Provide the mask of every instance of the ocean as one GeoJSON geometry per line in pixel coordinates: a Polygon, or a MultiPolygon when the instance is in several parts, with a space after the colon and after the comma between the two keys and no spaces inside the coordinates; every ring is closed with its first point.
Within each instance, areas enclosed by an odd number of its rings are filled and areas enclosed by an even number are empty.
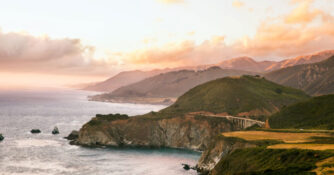
{"type": "Polygon", "coordinates": [[[143,114],[152,111],[158,111],[166,106],[159,105],[122,104],[87,101],[87,96],[95,93],[85,91],[62,89],[54,89],[50,90],[0,90],[0,132],[6,137],[0,144],[0,175],[93,175],[185,175],[198,174],[193,170],[186,171],[182,167],[181,163],[186,163],[195,166],[201,154],[195,152],[183,150],[171,149],[141,149],[119,148],[87,148],[71,145],[63,137],[67,136],[72,130],[79,130],[81,126],[97,114],[121,113],[122,114],[134,115],[143,114]],[[56,125],[61,133],[58,135],[52,135],[51,132],[56,125]],[[31,134],[30,129],[39,129],[43,132],[39,134],[31,134]]]}

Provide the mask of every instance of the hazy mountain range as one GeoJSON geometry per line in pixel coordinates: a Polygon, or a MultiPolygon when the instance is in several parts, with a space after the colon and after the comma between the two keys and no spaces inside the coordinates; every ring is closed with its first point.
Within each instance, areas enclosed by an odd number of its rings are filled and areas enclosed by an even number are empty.
{"type": "Polygon", "coordinates": [[[108,92],[97,96],[91,97],[91,100],[117,102],[145,103],[164,104],[171,104],[181,95],[190,89],[200,84],[220,78],[229,76],[252,75],[263,75],[268,79],[279,84],[300,89],[311,95],[316,95],[329,94],[334,92],[334,79],[333,74],[334,58],[325,60],[334,54],[334,50],[329,50],[310,55],[302,56],[277,62],[271,61],[262,61],[258,62],[248,57],[241,57],[223,61],[214,65],[208,65],[170,69],[147,71],[132,71],[122,72],[111,78],[103,82],[89,86],[84,90],[90,90],[108,92]]]}
{"type": "Polygon", "coordinates": [[[114,76],[102,82],[96,83],[97,84],[92,84],[84,88],[84,90],[97,91],[106,92],[110,92],[118,88],[143,80],[143,79],[157,75],[161,73],[171,71],[170,69],[164,69],[162,70],[142,71],[138,70],[132,71],[127,71],[121,72],[114,76]]]}
{"type": "Polygon", "coordinates": [[[144,71],[138,70],[121,72],[114,76],[102,82],[96,83],[88,86],[82,89],[87,90],[105,92],[110,92],[120,87],[132,84],[153,76],[163,73],[179,70],[203,70],[213,66],[218,66],[224,69],[232,69],[259,73],[263,72],[267,72],[279,69],[296,65],[312,63],[318,62],[323,60],[333,55],[334,55],[334,50],[328,50],[309,55],[294,57],[296,58],[287,59],[279,62],[271,61],[256,61],[249,57],[240,57],[227,60],[221,62],[216,64],[211,65],[207,65],[187,67],[182,67],[170,69],[158,69],[150,71],[144,71]]]}

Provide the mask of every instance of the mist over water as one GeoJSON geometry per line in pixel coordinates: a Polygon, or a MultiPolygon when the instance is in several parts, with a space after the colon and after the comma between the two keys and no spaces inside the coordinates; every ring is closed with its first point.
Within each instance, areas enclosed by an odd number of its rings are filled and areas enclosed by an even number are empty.
{"type": "Polygon", "coordinates": [[[31,90],[9,91],[2,90],[0,93],[0,132],[6,137],[0,144],[0,175],[15,174],[25,174],[23,175],[36,174],[40,175],[49,174],[73,174],[78,175],[91,174],[104,175],[108,174],[119,175],[155,175],[170,174],[181,175],[196,174],[195,171],[184,171],[180,163],[187,163],[195,166],[200,154],[188,151],[169,149],[147,149],[87,148],[69,145],[67,140],[62,138],[66,136],[73,130],[78,130],[85,123],[98,113],[102,114],[115,113],[121,113],[131,115],[143,114],[150,111],[156,111],[165,107],[164,106],[152,105],[123,104],[116,104],[87,101],[87,95],[91,95],[94,93],[82,91],[69,90],[35,91],[31,90]],[[51,132],[55,125],[60,129],[60,135],[52,135],[51,132]],[[31,134],[30,130],[35,128],[42,130],[41,134],[31,134]]]}

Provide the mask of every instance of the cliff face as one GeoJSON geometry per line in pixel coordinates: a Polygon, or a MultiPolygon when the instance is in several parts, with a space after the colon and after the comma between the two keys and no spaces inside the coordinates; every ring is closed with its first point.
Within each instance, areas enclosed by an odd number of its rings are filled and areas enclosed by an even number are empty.
{"type": "Polygon", "coordinates": [[[95,118],[90,122],[83,126],[79,133],[79,137],[76,141],[77,144],[91,146],[105,145],[108,146],[134,146],[157,147],[185,148],[198,151],[202,151],[207,149],[212,138],[222,132],[237,130],[243,129],[239,126],[234,124],[230,121],[223,118],[214,117],[184,116],[186,117],[162,118],[153,118],[151,119],[138,117],[120,120],[108,121],[101,121],[95,118]]]}
{"type": "Polygon", "coordinates": [[[216,136],[212,141],[209,146],[202,154],[200,159],[199,159],[197,167],[200,172],[202,172],[202,174],[206,174],[210,172],[217,164],[221,159],[222,158],[228,155],[237,149],[247,148],[256,147],[257,145],[253,143],[247,142],[246,141],[235,138],[228,138],[221,136],[216,136]]]}

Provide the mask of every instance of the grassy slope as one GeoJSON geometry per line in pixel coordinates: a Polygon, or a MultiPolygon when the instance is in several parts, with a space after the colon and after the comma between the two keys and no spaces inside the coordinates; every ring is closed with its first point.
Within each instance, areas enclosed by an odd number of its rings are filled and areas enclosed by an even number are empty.
{"type": "Polygon", "coordinates": [[[316,168],[316,163],[329,157],[334,156],[334,152],[320,151],[308,150],[286,149],[276,149],[254,148],[248,148],[246,149],[240,149],[235,151],[229,155],[221,159],[214,169],[210,174],[217,175],[237,175],[235,174],[244,175],[248,174],[259,175],[274,175],[285,174],[283,175],[311,174],[315,174],[308,171],[316,168]]]}
{"type": "Polygon", "coordinates": [[[331,174],[332,168],[326,168],[327,164],[334,167],[334,152],[333,148],[334,138],[331,132],[325,133],[322,132],[318,133],[291,132],[289,131],[285,132],[281,131],[279,132],[273,131],[269,132],[259,131],[237,131],[239,132],[222,133],[223,136],[218,138],[225,140],[234,140],[236,139],[240,141],[252,143],[259,146],[256,148],[246,148],[237,150],[229,154],[222,158],[211,173],[212,175],[247,174],[279,175],[280,174],[288,175],[297,174],[315,174],[310,171],[317,168],[317,172],[324,174],[331,174]],[[294,149],[288,148],[291,144],[289,143],[295,143],[294,146],[303,146],[303,149],[294,149]],[[319,146],[326,146],[328,150],[322,151],[317,150],[319,146]],[[326,165],[320,165],[319,163],[325,160],[326,165]]]}
{"type": "Polygon", "coordinates": [[[242,112],[248,112],[256,109],[270,113],[277,111],[280,107],[310,98],[305,93],[299,90],[282,86],[266,80],[263,78],[259,78],[251,76],[243,76],[234,78],[228,77],[215,80],[198,86],[188,91],[182,96],[171,106],[161,111],[164,113],[183,113],[199,111],[207,111],[217,113],[227,112],[232,115],[235,115],[242,112]]]}
{"type": "Polygon", "coordinates": [[[334,129],[334,95],[328,95],[324,96],[315,97],[309,100],[292,105],[282,109],[281,111],[275,114],[270,117],[269,121],[271,128],[292,128],[315,129],[334,129]]]}
{"type": "Polygon", "coordinates": [[[334,55],[326,60],[318,63],[299,65],[285,68],[271,72],[265,75],[266,78],[277,83],[287,86],[296,88],[301,89],[308,93],[308,94],[315,95],[329,94],[334,93],[334,55]]]}

